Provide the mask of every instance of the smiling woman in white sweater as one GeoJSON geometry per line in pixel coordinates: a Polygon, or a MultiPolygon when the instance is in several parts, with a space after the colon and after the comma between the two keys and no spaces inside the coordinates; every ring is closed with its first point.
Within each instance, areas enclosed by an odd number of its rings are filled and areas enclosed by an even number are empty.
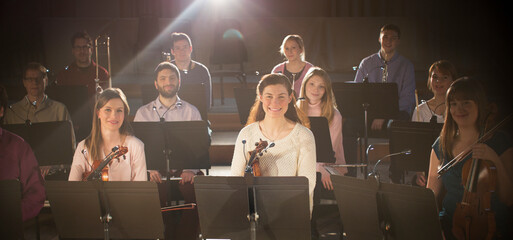
{"type": "Polygon", "coordinates": [[[312,210],[313,192],[316,181],[316,152],[314,136],[310,130],[301,124],[309,125],[309,121],[305,114],[297,110],[295,104],[295,100],[289,80],[282,74],[268,74],[263,76],[257,87],[257,97],[251,111],[246,126],[239,133],[235,146],[231,167],[231,173],[235,176],[243,176],[246,165],[247,151],[252,151],[255,147],[254,143],[264,140],[275,144],[259,159],[261,174],[263,176],[305,176],[309,182],[310,210],[312,210]],[[245,153],[243,139],[247,143],[245,153]]]}

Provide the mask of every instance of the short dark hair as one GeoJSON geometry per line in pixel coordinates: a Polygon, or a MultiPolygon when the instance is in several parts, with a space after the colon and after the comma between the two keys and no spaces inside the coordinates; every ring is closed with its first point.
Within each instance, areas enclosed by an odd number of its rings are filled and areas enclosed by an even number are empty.
{"type": "Polygon", "coordinates": [[[24,79],[28,70],[33,70],[38,71],[41,73],[41,77],[43,78],[47,78],[47,71],[46,67],[45,67],[41,64],[37,62],[31,62],[27,64],[28,65],[24,68],[23,75],[23,79],[24,79]]]}
{"type": "Polygon", "coordinates": [[[189,44],[189,46],[192,46],[192,43],[190,38],[187,34],[179,32],[173,32],[171,35],[171,48],[173,48],[176,41],[186,40],[189,44]]]}
{"type": "Polygon", "coordinates": [[[401,36],[401,32],[400,29],[397,25],[391,24],[385,24],[380,30],[380,34],[387,30],[394,31],[397,33],[399,40],[401,36]]]}
{"type": "Polygon", "coordinates": [[[153,80],[156,81],[157,81],[158,75],[158,73],[165,69],[169,69],[176,73],[176,74],[179,80],[180,78],[180,73],[177,67],[173,64],[169,62],[166,61],[162,62],[155,68],[154,72],[154,76],[153,80]]]}
{"type": "Polygon", "coordinates": [[[92,40],[90,36],[87,32],[87,31],[84,30],[79,32],[74,33],[72,37],[71,38],[71,46],[74,47],[75,40],[81,38],[86,39],[86,40],[92,47],[92,40]]]}

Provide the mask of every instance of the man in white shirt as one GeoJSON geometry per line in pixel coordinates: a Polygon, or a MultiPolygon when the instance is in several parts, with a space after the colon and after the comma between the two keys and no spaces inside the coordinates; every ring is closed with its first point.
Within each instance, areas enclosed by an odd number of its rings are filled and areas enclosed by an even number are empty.
{"type": "MultiPolygon", "coordinates": [[[[202,120],[200,113],[196,107],[189,103],[179,98],[178,94],[181,83],[180,74],[178,68],[174,65],[168,62],[163,62],[158,65],[154,71],[154,84],[156,89],[160,95],[153,101],[139,108],[136,113],[134,120],[136,122],[194,121],[198,120],[202,120]]],[[[199,222],[196,210],[187,210],[182,214],[179,226],[173,236],[173,239],[196,239],[198,234],[199,222]]],[[[204,175],[199,169],[188,169],[180,170],[172,169],[170,172],[172,176],[181,178],[178,187],[186,203],[195,202],[195,198],[193,185],[194,175],[204,175]]],[[[150,176],[150,180],[158,183],[162,183],[162,174],[157,170],[148,170],[150,176]]],[[[166,230],[166,237],[169,233],[173,230],[166,230]]],[[[171,188],[175,188],[173,184],[170,184],[171,188]]]]}

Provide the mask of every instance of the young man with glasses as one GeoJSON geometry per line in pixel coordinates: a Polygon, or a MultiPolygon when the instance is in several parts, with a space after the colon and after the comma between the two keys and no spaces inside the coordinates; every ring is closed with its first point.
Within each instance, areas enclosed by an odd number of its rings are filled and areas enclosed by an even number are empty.
{"type": "MultiPolygon", "coordinates": [[[[95,78],[96,80],[96,63],[92,59],[93,45],[91,37],[85,31],[74,33],[71,39],[72,50],[72,54],[75,60],[57,75],[56,84],[59,85],[79,85],[86,86],[90,97],[94,96],[97,92],[95,78]]],[[[100,86],[105,90],[108,86],[109,74],[105,68],[99,66],[98,75],[100,86]]]]}

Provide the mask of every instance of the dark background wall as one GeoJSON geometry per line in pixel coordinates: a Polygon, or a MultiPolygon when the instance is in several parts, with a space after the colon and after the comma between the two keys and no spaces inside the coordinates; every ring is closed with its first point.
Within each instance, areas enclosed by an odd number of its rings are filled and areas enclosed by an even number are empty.
{"type": "Polygon", "coordinates": [[[422,1],[396,0],[319,0],[315,1],[297,0],[228,0],[222,1],[194,0],[107,0],[57,0],[23,1],[6,0],[0,3],[2,15],[1,64],[0,78],[3,83],[15,83],[20,79],[23,66],[30,61],[39,61],[50,68],[52,76],[72,61],[69,37],[75,31],[85,29],[92,35],[109,34],[112,40],[112,64],[115,83],[135,83],[151,70],[161,59],[160,52],[168,49],[167,34],[174,30],[188,32],[194,40],[194,58],[210,66],[209,57],[212,51],[213,29],[218,20],[227,18],[239,20],[248,52],[248,61],[245,68],[249,71],[269,72],[271,67],[283,60],[277,51],[283,37],[288,34],[299,33],[305,38],[307,60],[326,69],[332,73],[341,73],[345,78],[339,80],[350,80],[354,76],[352,66],[357,65],[362,58],[377,51],[379,47],[377,40],[379,27],[386,23],[396,23],[402,28],[403,34],[400,51],[414,63],[417,72],[425,72],[431,63],[440,59],[448,59],[455,63],[460,73],[467,75],[477,75],[489,81],[488,85],[504,91],[511,81],[508,70],[512,63],[511,31],[512,27],[511,8],[507,6],[507,1],[449,1],[444,0],[422,1]]]}

